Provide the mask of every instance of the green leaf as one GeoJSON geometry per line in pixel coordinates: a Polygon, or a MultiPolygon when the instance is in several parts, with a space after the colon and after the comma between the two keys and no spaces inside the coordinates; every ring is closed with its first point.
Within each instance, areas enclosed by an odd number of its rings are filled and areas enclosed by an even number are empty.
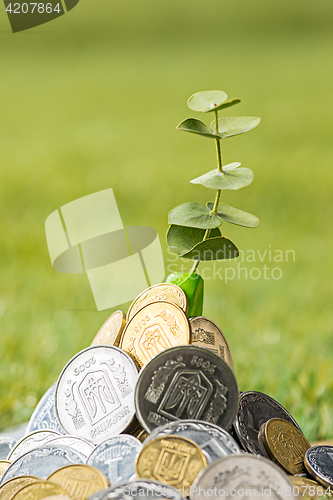
{"type": "Polygon", "coordinates": [[[196,203],[188,202],[180,205],[171,210],[168,217],[169,221],[169,224],[175,224],[177,225],[203,229],[212,229],[220,226],[222,222],[221,222],[220,218],[213,214],[210,214],[210,210],[206,207],[200,204],[196,203]]]}
{"type": "Polygon", "coordinates": [[[248,168],[240,167],[241,163],[236,162],[223,166],[223,173],[219,172],[217,168],[201,176],[190,181],[192,184],[200,184],[208,188],[219,190],[237,190],[251,184],[254,178],[254,174],[252,170],[248,168]]]}
{"type": "MultiPolygon", "coordinates": [[[[195,228],[176,225],[171,225],[168,230],[167,235],[167,242],[170,248],[176,253],[181,256],[184,254],[189,252],[196,244],[200,243],[203,239],[205,234],[205,230],[195,228]]],[[[220,230],[217,228],[211,230],[209,238],[221,236],[220,230]]]]}
{"type": "MultiPolygon", "coordinates": [[[[241,116],[239,117],[222,117],[218,119],[218,135],[222,138],[226,138],[237,135],[242,134],[251,130],[257,127],[261,120],[259,117],[247,117],[241,116]]],[[[211,130],[215,133],[215,120],[210,125],[211,130]]]]}
{"type": "Polygon", "coordinates": [[[188,118],[180,123],[176,128],[177,129],[197,134],[207,137],[216,138],[220,137],[215,134],[215,133],[211,131],[209,127],[199,120],[191,118],[188,118]]]}
{"type": "Polygon", "coordinates": [[[193,110],[199,112],[205,112],[203,113],[214,111],[221,109],[221,105],[226,101],[228,97],[226,93],[222,91],[202,91],[196,93],[189,98],[187,102],[188,107],[193,110]]]}
{"type": "MultiPolygon", "coordinates": [[[[224,109],[228,107],[230,107],[237,104],[241,102],[241,99],[237,98],[233,98],[225,102],[220,106],[217,109],[219,110],[224,109]]],[[[215,132],[215,129],[214,130],[215,132]]]]}
{"type": "Polygon", "coordinates": [[[229,240],[221,236],[220,237],[210,238],[206,240],[199,243],[192,248],[190,252],[182,255],[183,258],[187,258],[195,260],[209,261],[229,259],[238,257],[239,251],[235,245],[229,240]]]}
{"type": "MultiPolygon", "coordinates": [[[[249,213],[240,210],[226,204],[220,203],[218,206],[217,214],[219,218],[230,223],[251,228],[254,228],[258,226],[260,222],[258,217],[249,213]]],[[[210,202],[206,204],[210,212],[214,206],[214,202],[210,202]]]]}

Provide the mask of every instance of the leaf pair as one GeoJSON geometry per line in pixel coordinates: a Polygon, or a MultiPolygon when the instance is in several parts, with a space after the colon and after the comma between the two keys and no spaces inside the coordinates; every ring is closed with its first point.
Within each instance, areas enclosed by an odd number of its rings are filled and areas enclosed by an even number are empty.
{"type": "Polygon", "coordinates": [[[242,167],[240,168],[241,163],[237,162],[234,162],[224,166],[221,173],[217,168],[201,176],[190,181],[192,184],[200,184],[208,188],[211,188],[217,190],[237,190],[251,184],[254,178],[254,173],[251,169],[242,167]]]}
{"type": "Polygon", "coordinates": [[[252,130],[258,126],[261,121],[259,117],[254,117],[240,116],[238,117],[220,117],[218,120],[218,131],[215,130],[215,120],[210,124],[210,128],[201,121],[193,118],[189,118],[183,121],[176,127],[177,129],[193,133],[215,139],[222,139],[245,133],[252,130]]]}
{"type": "Polygon", "coordinates": [[[187,103],[189,108],[195,111],[207,113],[205,112],[217,111],[234,105],[240,102],[240,99],[236,98],[229,100],[227,94],[222,91],[204,91],[202,92],[198,92],[193,95],[188,99],[187,103]]]}

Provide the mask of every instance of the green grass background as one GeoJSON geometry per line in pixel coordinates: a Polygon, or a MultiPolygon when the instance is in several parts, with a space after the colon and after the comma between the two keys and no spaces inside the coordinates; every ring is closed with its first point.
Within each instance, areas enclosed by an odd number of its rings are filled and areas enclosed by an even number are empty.
{"type": "MultiPolygon", "coordinates": [[[[215,167],[214,144],[207,139],[175,131],[175,126],[188,116],[203,118],[187,109],[186,100],[196,90],[223,89],[232,97],[242,97],[242,103],[224,113],[261,116],[261,127],[248,134],[223,141],[224,162],[239,161],[255,171],[255,182],[245,190],[223,193],[223,201],[259,216],[262,224],[255,230],[223,224],[223,232],[243,250],[295,250],[296,260],[277,264],[269,261],[242,264],[248,267],[282,267],[282,279],[263,279],[206,280],[204,313],[218,323],[228,340],[234,360],[236,376],[241,390],[259,390],[270,394],[289,409],[309,439],[333,437],[333,404],[332,229],[332,150],[333,114],[332,83],[333,3],[327,0],[170,0],[163,2],[148,0],[83,0],[68,14],[44,26],[12,35],[4,8],[0,5],[0,189],[1,193],[0,282],[0,429],[28,420],[36,401],[56,379],[64,364],[77,352],[88,345],[111,310],[96,312],[86,276],[60,274],[52,269],[46,245],[44,223],[49,214],[64,204],[91,193],[113,187],[125,225],[150,225],[158,230],[168,264],[165,236],[168,210],[185,201],[204,203],[212,199],[213,193],[200,186],[189,184],[189,180],[215,167]]],[[[214,268],[236,267],[228,262],[214,268]]],[[[205,274],[214,271],[211,263],[205,274]]]]}

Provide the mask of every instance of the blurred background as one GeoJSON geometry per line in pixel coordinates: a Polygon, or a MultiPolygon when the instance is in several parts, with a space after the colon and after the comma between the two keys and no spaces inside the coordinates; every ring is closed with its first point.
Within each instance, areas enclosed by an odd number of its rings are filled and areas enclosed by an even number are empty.
{"type": "MultiPolygon", "coordinates": [[[[244,253],[242,265],[253,275],[238,274],[237,261],[200,265],[206,272],[204,313],[220,326],[230,345],[240,390],[261,390],[275,398],[290,411],[310,440],[333,437],[333,380],[332,251],[333,183],[332,162],[333,102],[332,95],[333,3],[326,0],[219,0],[117,1],[82,1],[70,13],[50,23],[12,35],[4,6],[0,5],[0,188],[1,192],[0,345],[0,429],[27,421],[40,397],[57,378],[64,364],[78,351],[88,346],[111,310],[97,312],[86,275],[60,274],[52,269],[46,243],[44,224],[48,214],[75,199],[112,186],[125,225],[148,225],[158,230],[165,254],[166,269],[189,268],[189,263],[168,254],[165,240],[168,210],[189,200],[204,204],[213,199],[214,193],[201,186],[189,184],[189,180],[215,168],[214,141],[174,130],[179,121],[191,116],[210,122],[211,115],[196,115],[187,108],[186,99],[196,91],[219,89],[243,101],[223,114],[261,116],[262,123],[255,131],[222,141],[224,163],[238,161],[256,172],[252,186],[235,192],[224,192],[222,201],[259,216],[262,224],[255,230],[224,224],[222,230],[244,253]],[[235,279],[225,282],[225,268],[235,269],[235,279]],[[256,255],[254,263],[245,261],[251,250],[256,255]],[[263,265],[270,269],[264,276],[263,265]]],[[[129,303],[120,307],[126,312],[129,303]]]]}

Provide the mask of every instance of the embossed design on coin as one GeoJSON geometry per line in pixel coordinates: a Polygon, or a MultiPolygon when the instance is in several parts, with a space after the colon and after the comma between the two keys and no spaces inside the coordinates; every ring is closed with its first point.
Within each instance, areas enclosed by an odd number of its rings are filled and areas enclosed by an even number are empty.
{"type": "Polygon", "coordinates": [[[14,495],[13,500],[37,500],[41,499],[46,498],[52,495],[66,495],[66,491],[60,486],[51,482],[42,481],[38,481],[31,484],[26,485],[21,489],[14,495]]]}
{"type": "Polygon", "coordinates": [[[160,425],[166,424],[171,421],[183,419],[198,419],[215,424],[227,430],[231,426],[238,407],[238,388],[234,374],[222,358],[207,349],[190,345],[181,347],[175,347],[162,352],[149,362],[140,374],[136,389],[135,400],[137,416],[142,426],[149,432],[160,425]]]}
{"type": "Polygon", "coordinates": [[[98,493],[89,497],[89,500],[124,500],[125,498],[132,499],[139,499],[146,500],[144,499],[157,500],[185,500],[176,489],[169,485],[164,484],[160,482],[147,479],[138,479],[125,484],[110,488],[104,492],[98,493]]]}
{"type": "Polygon", "coordinates": [[[209,463],[210,463],[222,457],[235,453],[240,453],[240,448],[232,437],[224,430],[213,424],[197,420],[179,420],[154,429],[152,432],[144,442],[144,446],[153,440],[158,437],[166,436],[171,434],[190,439],[198,444],[207,457],[209,463]]]}
{"type": "Polygon", "coordinates": [[[307,449],[310,448],[310,444],[305,438],[303,434],[291,423],[279,418],[273,418],[261,426],[260,432],[262,436],[265,448],[272,460],[273,460],[291,474],[299,474],[305,472],[304,461],[304,457],[307,449]]]}
{"type": "Polygon", "coordinates": [[[69,361],[63,370],[57,383],[55,400],[57,413],[60,423],[68,433],[76,436],[85,438],[97,444],[123,431],[131,421],[134,415],[134,390],[138,375],[135,365],[129,356],[120,349],[114,346],[106,346],[102,345],[90,347],[80,352],[69,361]]]}
{"type": "Polygon", "coordinates": [[[106,441],[97,446],[88,458],[87,464],[95,467],[102,471],[109,480],[112,486],[128,481],[134,478],[134,463],[136,455],[142,448],[142,443],[133,436],[122,434],[106,441]]]}
{"type": "Polygon", "coordinates": [[[41,479],[34,476],[20,476],[7,481],[0,487],[0,500],[12,500],[13,496],[22,488],[27,485],[40,480],[41,479]]]}
{"type": "Polygon", "coordinates": [[[320,445],[309,448],[306,452],[305,457],[305,466],[309,473],[323,485],[333,487],[333,446],[326,446],[320,445]]]}
{"type": "Polygon", "coordinates": [[[155,439],[143,447],[136,460],[135,469],[137,476],[142,478],[155,479],[173,486],[178,489],[191,486],[196,476],[203,468],[207,466],[207,459],[197,444],[186,438],[182,438],[172,435],[167,436],[155,439]]]}
{"type": "Polygon", "coordinates": [[[296,422],[293,418],[279,403],[269,396],[263,393],[255,391],[248,391],[242,393],[239,398],[239,409],[234,424],[234,429],[239,440],[244,449],[252,453],[259,455],[263,455],[269,458],[267,452],[259,446],[258,436],[261,425],[272,418],[281,418],[293,424],[297,428],[301,430],[296,422]]]}
{"type": "Polygon", "coordinates": [[[48,444],[42,448],[32,450],[19,458],[8,467],[1,480],[1,484],[8,480],[18,476],[27,475],[32,476],[30,475],[36,476],[42,479],[46,479],[50,473],[65,465],[69,465],[73,463],[84,463],[85,459],[83,455],[67,447],[58,445],[56,448],[48,444]]]}
{"type": "Polygon", "coordinates": [[[151,303],[160,301],[164,301],[173,303],[182,309],[186,314],[188,307],[188,302],[187,297],[185,293],[181,288],[176,285],[172,284],[161,283],[153,286],[145,290],[134,300],[129,309],[127,315],[127,322],[141,309],[145,306],[151,303]]]}
{"type": "Polygon", "coordinates": [[[59,421],[56,415],[55,406],[55,394],[56,382],[47,391],[39,402],[34,411],[31,417],[26,431],[26,435],[30,434],[35,431],[40,430],[53,430],[61,434],[65,434],[64,430],[61,426],[59,421]]]}
{"type": "Polygon", "coordinates": [[[5,472],[11,464],[11,462],[6,460],[0,460],[0,478],[2,478],[5,472]]]}
{"type": "Polygon", "coordinates": [[[118,310],[111,314],[99,330],[91,344],[91,346],[105,344],[118,346],[120,341],[121,335],[124,329],[126,322],[125,316],[122,311],[118,310]]]}
{"type": "Polygon", "coordinates": [[[40,447],[44,445],[56,437],[60,435],[60,433],[55,431],[47,430],[43,431],[39,430],[41,431],[36,431],[26,436],[19,441],[11,452],[7,459],[14,461],[21,456],[29,451],[40,447]]]}
{"type": "Polygon", "coordinates": [[[236,455],[230,455],[220,459],[210,465],[199,474],[195,480],[191,489],[191,500],[202,500],[202,498],[213,497],[217,500],[224,500],[228,498],[244,499],[251,497],[251,498],[262,499],[266,497],[276,500],[296,500],[292,490],[292,486],[286,474],[276,465],[268,459],[246,453],[236,455]]]}
{"type": "Polygon", "coordinates": [[[203,316],[198,316],[190,319],[191,335],[191,344],[198,346],[205,347],[211,350],[223,358],[230,368],[233,370],[233,364],[230,350],[227,342],[222,332],[214,322],[208,318],[203,316]]]}
{"type": "Polygon", "coordinates": [[[49,441],[49,444],[53,446],[63,445],[68,447],[78,452],[86,458],[88,457],[95,448],[93,444],[81,438],[75,436],[67,435],[65,436],[60,436],[56,438],[49,441]]]}
{"type": "Polygon", "coordinates": [[[16,444],[17,440],[11,437],[7,436],[1,436],[0,439],[0,460],[6,460],[9,454],[12,450],[16,444]]]}
{"type": "Polygon", "coordinates": [[[102,472],[94,467],[85,464],[83,465],[72,465],[63,467],[51,474],[48,478],[48,480],[58,484],[75,500],[85,500],[90,495],[102,490],[105,490],[110,484],[108,480],[102,472]]]}
{"type": "Polygon", "coordinates": [[[158,353],[173,346],[188,344],[190,339],[190,329],[187,317],[183,310],[173,304],[168,302],[161,301],[153,303],[147,305],[138,311],[127,324],[122,337],[121,348],[131,355],[138,365],[142,366],[158,353]]]}

